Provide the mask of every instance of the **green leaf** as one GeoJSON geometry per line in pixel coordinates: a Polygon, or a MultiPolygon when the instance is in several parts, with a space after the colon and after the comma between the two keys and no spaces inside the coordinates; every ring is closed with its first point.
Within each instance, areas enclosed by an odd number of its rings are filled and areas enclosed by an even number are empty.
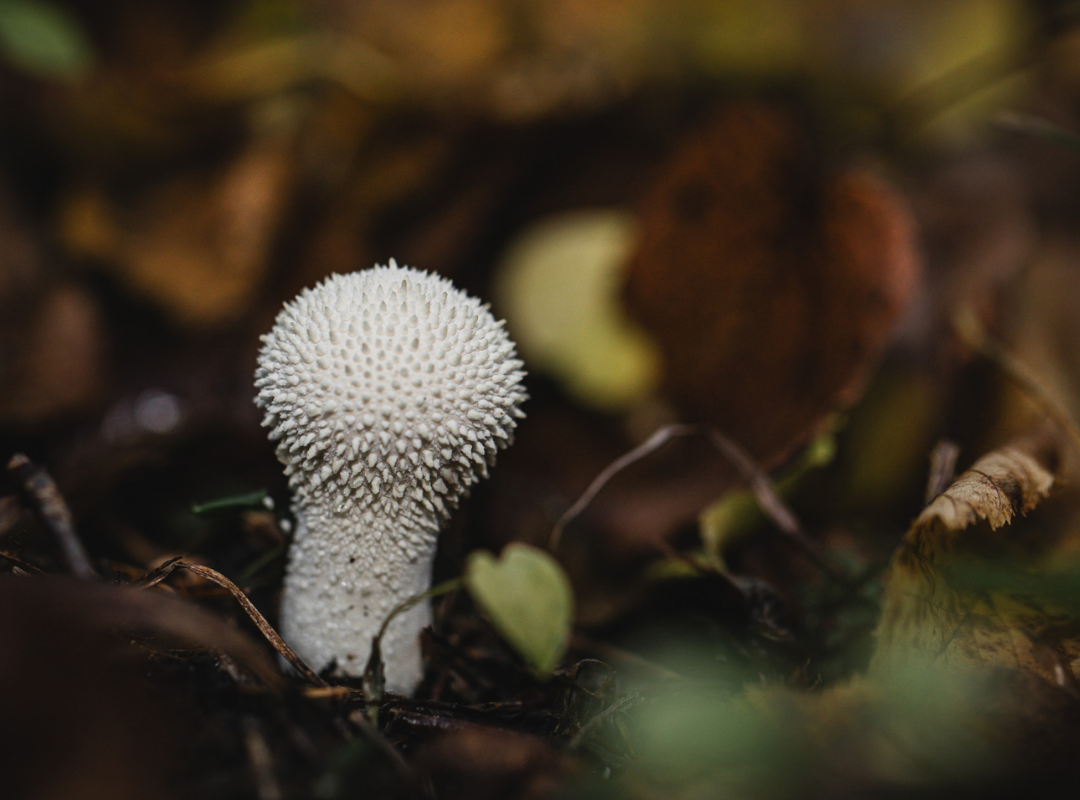
{"type": "Polygon", "coordinates": [[[44,78],[75,80],[85,75],[92,65],[93,56],[89,42],[77,21],[63,8],[38,0],[0,0],[0,53],[15,67],[44,78]]]}
{"type": "MultiPolygon", "coordinates": [[[[729,546],[744,538],[760,526],[767,519],[753,492],[745,489],[736,489],[728,492],[703,511],[699,518],[699,529],[709,562],[724,567],[724,555],[729,546]]],[[[795,463],[776,481],[775,488],[781,497],[787,497],[811,471],[830,463],[835,456],[835,443],[834,428],[839,426],[839,422],[834,420],[825,431],[813,440],[803,451],[795,463]]]]}
{"type": "Polygon", "coordinates": [[[224,510],[257,508],[270,510],[274,507],[266,489],[261,489],[249,493],[221,498],[193,505],[191,511],[197,516],[205,515],[224,510]]]}
{"type": "Polygon", "coordinates": [[[465,585],[476,603],[491,620],[498,631],[539,677],[548,678],[560,661],[568,645],[573,615],[573,595],[568,577],[555,559],[544,551],[521,543],[510,543],[498,559],[488,551],[476,551],[469,556],[464,576],[465,585]]]}
{"type": "Polygon", "coordinates": [[[700,533],[708,556],[716,564],[723,565],[724,552],[731,544],[744,538],[765,519],[756,499],[750,490],[733,490],[728,492],[701,513],[699,520],[700,533]]]}

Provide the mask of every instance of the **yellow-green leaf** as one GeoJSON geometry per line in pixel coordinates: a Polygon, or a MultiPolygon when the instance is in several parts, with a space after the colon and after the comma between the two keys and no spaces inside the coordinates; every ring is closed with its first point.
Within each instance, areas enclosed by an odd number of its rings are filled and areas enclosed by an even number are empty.
{"type": "Polygon", "coordinates": [[[635,243],[633,219],[628,213],[612,209],[584,209],[547,218],[531,226],[514,240],[499,267],[495,286],[496,306],[506,314],[509,328],[530,368],[544,371],[559,379],[579,402],[602,411],[617,411],[635,403],[655,388],[660,374],[659,352],[647,334],[624,313],[621,302],[622,271],[635,243]]]}
{"type": "Polygon", "coordinates": [[[474,601],[491,620],[498,631],[539,677],[548,678],[561,659],[568,644],[573,616],[573,596],[568,577],[555,559],[544,551],[521,543],[512,543],[505,548],[500,558],[487,551],[475,551],[468,559],[464,576],[465,584],[474,601]]]}

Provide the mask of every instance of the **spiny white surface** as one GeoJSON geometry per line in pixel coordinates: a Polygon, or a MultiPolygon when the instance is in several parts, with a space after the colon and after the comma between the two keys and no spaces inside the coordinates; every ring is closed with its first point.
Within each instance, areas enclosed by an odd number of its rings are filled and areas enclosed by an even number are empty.
{"type": "MultiPolygon", "coordinates": [[[[458,290],[445,278],[394,264],[390,265],[331,277],[287,303],[263,341],[256,372],[257,404],[266,411],[263,425],[269,428],[292,489],[298,529],[289,556],[281,611],[283,637],[317,671],[334,662],[339,673],[362,675],[372,639],[395,604],[428,588],[438,528],[471,485],[494,463],[496,452],[510,443],[525,395],[522,364],[502,326],[479,301],[458,290]]],[[[418,635],[431,616],[426,603],[395,618],[382,642],[388,690],[410,694],[422,675],[418,635]]]]}

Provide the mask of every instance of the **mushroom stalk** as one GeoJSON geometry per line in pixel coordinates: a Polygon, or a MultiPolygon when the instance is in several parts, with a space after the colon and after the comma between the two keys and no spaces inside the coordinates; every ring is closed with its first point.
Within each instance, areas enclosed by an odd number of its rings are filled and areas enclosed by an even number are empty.
{"type": "MultiPolygon", "coordinates": [[[[282,636],[317,671],[334,664],[336,674],[362,676],[370,653],[371,641],[392,609],[401,602],[429,589],[438,530],[431,522],[404,511],[392,519],[353,510],[344,514],[332,513],[317,505],[304,505],[294,504],[297,525],[290,553],[281,606],[282,636]]],[[[431,623],[430,606],[422,602],[396,616],[389,626],[381,642],[388,691],[410,694],[423,676],[419,632],[431,623]]]]}
{"type": "MultiPolygon", "coordinates": [[[[281,610],[282,636],[313,668],[353,676],[363,674],[372,639],[394,605],[429,588],[438,532],[450,512],[511,441],[524,398],[522,364],[502,326],[483,305],[440,277],[391,263],[329,279],[287,303],[263,341],[256,374],[257,400],[289,479],[297,525],[287,567],[281,610]]],[[[419,633],[431,621],[428,604],[419,604],[395,617],[381,643],[388,691],[410,694],[423,676],[419,633]]]]}

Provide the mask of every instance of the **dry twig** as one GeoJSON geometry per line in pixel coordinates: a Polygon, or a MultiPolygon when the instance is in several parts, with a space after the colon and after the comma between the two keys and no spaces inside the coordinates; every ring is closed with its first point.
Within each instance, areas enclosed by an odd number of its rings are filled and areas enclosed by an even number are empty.
{"type": "Polygon", "coordinates": [[[936,497],[944,492],[954,482],[956,465],[960,451],[959,445],[951,440],[941,439],[935,446],[930,455],[930,466],[925,497],[925,501],[928,506],[936,497]]]}
{"type": "Polygon", "coordinates": [[[226,577],[213,569],[199,565],[186,563],[178,558],[165,563],[138,581],[134,585],[147,588],[157,585],[178,569],[187,570],[226,589],[242,607],[263,635],[278,652],[309,684],[319,687],[327,687],[326,682],[316,673],[293,651],[249,600],[242,590],[226,577]]]}
{"type": "Polygon", "coordinates": [[[748,483],[762,510],[785,536],[791,541],[818,567],[835,578],[843,578],[824,557],[818,545],[806,535],[795,516],[779,496],[768,476],[739,445],[715,429],[696,425],[676,424],[661,427],[645,442],[618,458],[601,471],[575,503],[562,514],[553,527],[549,540],[549,550],[557,550],[566,527],[582,513],[610,480],[623,470],[658,450],[675,438],[705,436],[728,462],[734,466],[748,483]]]}
{"type": "Polygon", "coordinates": [[[24,490],[34,509],[57,540],[68,571],[81,578],[95,578],[97,575],[84,548],[75,531],[70,510],[52,478],[45,469],[34,464],[24,455],[16,454],[10,460],[7,466],[9,472],[24,490]]]}
{"type": "Polygon", "coordinates": [[[44,572],[39,568],[6,551],[0,551],[0,557],[13,565],[14,569],[19,570],[23,573],[31,575],[40,574],[44,572]]]}

